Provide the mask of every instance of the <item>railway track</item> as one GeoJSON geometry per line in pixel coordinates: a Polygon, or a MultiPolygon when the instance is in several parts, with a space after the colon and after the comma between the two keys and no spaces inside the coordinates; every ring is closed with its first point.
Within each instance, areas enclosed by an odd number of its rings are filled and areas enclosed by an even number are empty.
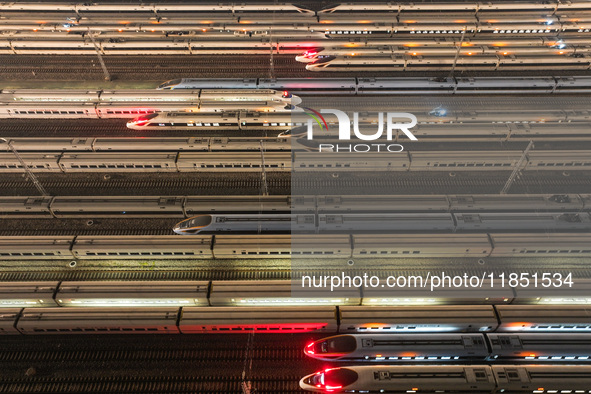
{"type": "MultiPolygon", "coordinates": [[[[288,77],[324,78],[329,77],[357,77],[359,73],[349,72],[328,72],[316,73],[305,70],[305,64],[296,62],[294,55],[274,55],[272,71],[269,65],[269,56],[252,56],[247,59],[243,56],[235,55],[188,55],[126,56],[109,55],[103,57],[113,79],[142,81],[148,79],[164,80],[195,77],[204,78],[215,78],[223,74],[225,78],[273,77],[277,78],[288,77]]],[[[5,80],[13,81],[18,80],[103,80],[104,76],[96,56],[84,55],[0,55],[0,75],[5,80]]],[[[540,76],[549,74],[544,70],[532,71],[463,71],[461,76],[540,76]]],[[[399,75],[425,77],[425,72],[409,72],[394,71],[390,72],[364,72],[364,77],[393,76],[399,75]]],[[[589,70],[560,71],[561,76],[591,75],[589,70]]],[[[429,75],[445,77],[449,74],[449,67],[433,71],[429,75]]]]}
{"type": "MultiPolygon", "coordinates": [[[[208,341],[203,341],[204,346],[194,349],[177,349],[173,351],[164,349],[153,349],[149,346],[139,348],[126,352],[116,349],[94,349],[83,352],[76,350],[68,350],[56,352],[38,352],[33,349],[29,350],[15,350],[0,353],[0,362],[57,362],[62,363],[86,361],[101,362],[115,361],[123,362],[149,360],[153,362],[176,361],[193,361],[196,365],[217,362],[233,361],[244,357],[244,344],[237,341],[227,341],[221,344],[212,344],[208,341]]],[[[269,349],[257,348],[252,350],[250,357],[253,361],[300,361],[306,359],[301,349],[297,344],[289,343],[269,349]]]]}
{"type": "Polygon", "coordinates": [[[306,360],[302,350],[310,335],[295,336],[288,341],[279,336],[215,335],[196,335],[182,336],[154,335],[137,340],[128,336],[110,335],[107,341],[99,336],[87,337],[59,336],[50,341],[45,338],[1,338],[0,364],[3,368],[3,378],[0,384],[0,393],[48,392],[161,393],[243,393],[241,386],[243,381],[250,382],[253,392],[274,394],[281,393],[301,393],[298,387],[298,380],[312,368],[319,366],[319,362],[306,360]]]}
{"type": "MultiPolygon", "coordinates": [[[[342,194],[359,194],[360,189],[369,194],[420,194],[426,192],[444,194],[470,194],[476,190],[480,193],[498,193],[503,187],[509,176],[509,172],[483,176],[479,173],[452,173],[429,175],[410,173],[386,173],[382,176],[346,176],[340,173],[336,178],[331,174],[315,174],[311,176],[303,174],[298,174],[290,179],[290,174],[281,174],[267,173],[267,182],[269,194],[276,195],[295,193],[314,194],[333,194],[336,189],[342,194]]],[[[133,179],[137,174],[111,175],[111,179],[105,180],[102,173],[85,178],[59,174],[38,176],[41,182],[50,195],[76,196],[95,195],[129,195],[132,189],[134,195],[206,195],[243,194],[258,195],[262,189],[260,174],[228,173],[221,173],[217,176],[195,177],[174,177],[170,174],[165,174],[166,178],[159,179],[158,174],[153,174],[156,179],[145,178],[133,179]]],[[[511,193],[589,193],[591,189],[591,178],[581,173],[558,172],[557,173],[531,174],[525,173],[512,184],[511,193]]],[[[38,194],[32,182],[25,180],[19,175],[10,180],[0,181],[0,196],[25,195],[34,196],[38,194]]]]}
{"type": "MultiPolygon", "coordinates": [[[[84,195],[100,195],[104,193],[108,194],[118,190],[123,194],[128,194],[133,189],[135,195],[147,195],[153,193],[162,193],[169,194],[178,191],[182,194],[213,195],[220,194],[260,194],[261,184],[260,174],[240,174],[240,176],[224,174],[220,176],[191,176],[179,177],[174,174],[163,174],[166,176],[153,179],[146,178],[138,174],[118,179],[117,175],[111,176],[107,181],[101,174],[91,179],[82,179],[74,180],[59,176],[60,179],[44,179],[46,176],[38,176],[39,180],[50,194],[57,195],[77,195],[76,192],[80,192],[84,195]]],[[[0,182],[0,195],[11,195],[26,194],[28,190],[31,196],[38,193],[31,182],[16,177],[12,180],[0,182]]],[[[267,181],[268,189],[270,194],[290,194],[290,183],[289,174],[281,175],[268,174],[267,181]]]]}
{"type": "MultiPolygon", "coordinates": [[[[66,393],[183,393],[199,393],[242,394],[242,380],[239,376],[216,375],[203,375],[160,377],[114,377],[104,376],[92,378],[45,378],[5,379],[0,385],[0,393],[53,393],[57,392],[66,393]]],[[[277,377],[269,374],[265,376],[249,379],[252,385],[256,387],[259,394],[287,394],[304,393],[298,387],[298,382],[301,376],[277,377]]]]}
{"type": "MultiPolygon", "coordinates": [[[[0,272],[0,283],[5,282],[31,281],[35,282],[44,281],[118,281],[173,280],[250,280],[254,281],[267,280],[288,280],[295,276],[300,277],[306,275],[311,276],[342,275],[343,269],[319,269],[293,270],[289,261],[290,268],[277,268],[253,269],[249,268],[228,270],[229,269],[197,269],[177,270],[169,269],[165,271],[153,269],[157,262],[154,260],[154,265],[147,263],[138,270],[88,270],[80,269],[64,271],[60,269],[55,271],[39,270],[32,266],[25,271],[6,271],[0,272]]],[[[383,277],[392,276],[425,276],[432,268],[427,267],[410,270],[402,268],[348,270],[347,273],[351,275],[363,275],[383,277]]],[[[455,264],[456,268],[445,269],[445,273],[452,276],[466,274],[471,275],[482,274],[482,269],[470,268],[469,265],[474,263],[473,259],[467,259],[466,267],[458,267],[464,260],[457,258],[453,259],[438,259],[437,264],[455,264]]],[[[560,269],[553,267],[553,271],[565,274],[572,273],[573,278],[591,278],[591,268],[564,267],[560,269]]],[[[500,265],[497,259],[488,261],[491,268],[487,268],[487,272],[502,273],[508,268],[500,265]]],[[[541,260],[536,260],[538,268],[548,265],[541,260]]],[[[531,268],[531,261],[526,261],[523,265],[531,268]]],[[[54,260],[50,263],[57,269],[56,261],[54,260]]],[[[514,268],[520,265],[513,263],[509,268],[514,268]]]]}

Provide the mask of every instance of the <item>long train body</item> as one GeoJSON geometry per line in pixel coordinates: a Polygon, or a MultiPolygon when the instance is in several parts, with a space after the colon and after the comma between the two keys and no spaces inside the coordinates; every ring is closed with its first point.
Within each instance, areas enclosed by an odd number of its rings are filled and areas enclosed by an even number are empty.
{"type": "Polygon", "coordinates": [[[273,293],[272,288],[278,289],[277,282],[270,287],[260,287],[257,282],[211,282],[212,288],[208,296],[208,282],[149,282],[142,282],[34,282],[7,283],[2,290],[2,303],[0,309],[0,334],[97,333],[163,333],[242,333],[252,331],[259,333],[307,333],[315,335],[362,334],[360,339],[377,340],[403,334],[411,342],[414,334],[432,334],[434,340],[448,334],[465,337],[464,346],[484,333],[493,345],[487,355],[473,346],[474,351],[457,345],[429,348],[419,343],[425,336],[416,336],[417,349],[403,353],[401,347],[382,348],[379,353],[366,352],[369,362],[457,362],[468,357],[505,361],[586,363],[591,360],[589,305],[475,305],[456,303],[444,305],[427,305],[423,304],[387,306],[345,305],[349,300],[315,294],[292,295],[289,283],[284,283],[280,293],[273,293]],[[400,359],[381,359],[386,356],[400,359]],[[56,307],[58,302],[65,307],[56,307]],[[235,289],[236,284],[242,291],[235,289]]]}
{"type": "MultiPolygon", "coordinates": [[[[591,283],[589,279],[575,278],[572,285],[566,284],[546,297],[536,294],[532,276],[532,287],[522,287],[523,283],[512,281],[503,286],[500,278],[492,281],[487,277],[482,290],[466,287],[455,288],[437,287],[431,292],[430,287],[433,283],[418,275],[418,284],[428,284],[417,289],[411,286],[387,287],[387,293],[367,283],[347,288],[346,280],[327,297],[324,290],[308,289],[302,294],[298,290],[311,284],[310,278],[303,275],[301,280],[221,281],[98,281],[76,282],[71,281],[5,282],[0,290],[0,308],[77,307],[101,307],[210,306],[214,307],[299,306],[339,306],[339,311],[332,310],[332,318],[336,319],[339,312],[340,332],[344,334],[387,334],[437,332],[442,333],[503,331],[511,333],[528,332],[589,332],[591,328],[588,317],[591,283]],[[362,309],[348,307],[366,306],[369,313],[363,317],[368,324],[357,325],[362,309]],[[440,319],[434,322],[412,311],[414,307],[440,319]],[[396,314],[387,308],[396,305],[396,314]],[[498,320],[506,323],[499,329],[498,320]],[[506,305],[511,305],[508,311],[504,309],[506,305]],[[449,305],[456,305],[456,310],[449,305]]],[[[324,353],[314,347],[314,354],[319,358],[324,353]]],[[[451,276],[458,272],[447,272],[451,276]]],[[[563,275],[563,282],[569,281],[563,275]]]]}
{"type": "MultiPolygon", "coordinates": [[[[295,170],[296,176],[303,175],[366,172],[449,172],[453,176],[456,172],[475,171],[514,171],[518,164],[521,171],[563,171],[565,176],[572,171],[588,171],[591,167],[591,157],[588,150],[531,150],[522,162],[523,150],[493,151],[429,151],[359,152],[347,153],[342,150],[353,149],[349,143],[344,147],[339,147],[340,152],[310,152],[306,151],[290,152],[265,152],[263,156],[260,151],[234,152],[186,152],[182,151],[154,152],[135,151],[127,152],[123,155],[119,152],[72,152],[52,153],[26,152],[20,154],[32,172],[102,172],[106,171],[121,172],[259,172],[264,167],[266,171],[289,172],[295,170]]],[[[0,169],[6,172],[22,173],[22,166],[13,152],[0,153],[0,169]]],[[[372,149],[368,144],[356,144],[354,148],[372,149]]],[[[279,128],[286,127],[279,124],[274,131],[270,129],[271,134],[279,133],[279,128]]],[[[400,145],[394,144],[394,149],[398,149],[400,145]]]]}
{"type": "Polygon", "coordinates": [[[188,114],[198,114],[202,112],[209,114],[217,112],[236,111],[284,112],[301,103],[301,98],[286,91],[278,91],[270,89],[204,89],[200,88],[176,92],[148,90],[73,90],[3,89],[0,94],[0,118],[128,118],[139,115],[147,115],[164,111],[170,112],[183,111],[188,114]]]}
{"type": "Polygon", "coordinates": [[[591,386],[591,366],[543,366],[539,365],[459,366],[384,366],[354,366],[338,368],[330,368],[301,378],[300,387],[306,390],[323,393],[475,393],[588,393],[591,386]]]}
{"type": "Polygon", "coordinates": [[[9,236],[0,238],[0,260],[11,260],[34,259],[39,260],[58,259],[136,259],[141,256],[157,259],[196,259],[309,258],[319,259],[332,258],[357,258],[361,259],[390,258],[468,258],[507,257],[564,258],[591,257],[590,237],[588,232],[576,233],[547,232],[542,238],[539,233],[502,233],[485,232],[466,234],[427,233],[413,234],[337,234],[291,235],[271,234],[247,235],[194,235],[190,237],[163,236],[9,236]]]}
{"type": "Polygon", "coordinates": [[[414,55],[380,56],[382,57],[332,56],[306,64],[306,69],[312,71],[359,72],[368,71],[372,72],[413,71],[437,70],[451,68],[455,63],[455,69],[462,70],[482,70],[486,71],[499,70],[503,71],[536,69],[543,70],[587,70],[591,68],[591,56],[587,55],[559,57],[536,56],[530,55],[517,58],[508,58],[491,54],[471,55],[456,60],[452,57],[434,56],[430,58],[416,60],[414,55]]]}
{"type": "Polygon", "coordinates": [[[529,231],[534,232],[564,231],[579,232],[591,230],[591,217],[589,213],[575,212],[548,212],[480,213],[476,214],[470,213],[350,213],[328,214],[213,214],[197,215],[178,223],[173,230],[176,234],[185,235],[204,233],[280,233],[307,234],[322,233],[331,234],[359,232],[381,234],[386,233],[441,232],[529,231]]]}
{"type": "Polygon", "coordinates": [[[574,334],[564,334],[554,333],[550,335],[537,333],[521,333],[517,334],[487,333],[437,334],[439,333],[375,334],[368,333],[340,335],[320,339],[310,343],[305,347],[304,352],[309,357],[324,361],[385,363],[429,363],[479,361],[487,360],[498,361],[517,360],[531,362],[591,362],[591,334],[578,333],[574,334]]]}
{"type": "Polygon", "coordinates": [[[378,77],[374,78],[334,78],[312,79],[301,78],[255,79],[222,79],[214,81],[196,78],[185,78],[167,81],[160,85],[157,89],[174,90],[209,88],[223,88],[272,89],[287,90],[299,95],[335,94],[356,95],[389,94],[423,94],[427,93],[454,94],[468,93],[473,94],[491,94],[503,92],[510,93],[544,93],[551,94],[585,92],[591,91],[591,78],[584,76],[564,77],[543,76],[545,77],[534,77],[509,78],[501,77],[481,77],[467,78],[463,77],[429,78],[378,77]]]}
{"type": "Polygon", "coordinates": [[[127,123],[127,128],[138,130],[189,130],[197,132],[204,130],[228,130],[232,131],[247,130],[263,131],[268,130],[281,131],[286,132],[296,125],[292,121],[292,116],[290,112],[284,113],[275,113],[236,111],[229,111],[220,113],[204,113],[172,112],[154,113],[141,116],[132,120],[127,123]]]}
{"type": "Polygon", "coordinates": [[[511,212],[591,212],[591,194],[475,194],[458,194],[454,195],[279,195],[264,196],[256,195],[232,196],[55,196],[51,197],[31,196],[8,196],[0,197],[0,218],[47,218],[110,217],[124,215],[128,217],[154,217],[187,218],[192,217],[199,213],[271,213],[321,213],[325,214],[354,213],[419,213],[423,212],[440,213],[468,212],[472,213],[511,212]]]}
{"type": "MultiPolygon", "coordinates": [[[[113,9],[103,5],[85,4],[58,5],[56,9],[49,11],[45,7],[29,4],[22,8],[9,3],[1,8],[4,16],[2,26],[6,31],[27,31],[34,36],[50,32],[66,32],[76,34],[89,31],[132,32],[147,34],[158,32],[157,37],[165,33],[194,36],[198,34],[205,37],[218,35],[220,31],[252,36],[266,36],[273,32],[275,38],[293,37],[292,30],[324,33],[327,37],[342,36],[382,36],[389,37],[422,34],[440,34],[459,36],[463,33],[468,37],[485,34],[495,34],[502,37],[526,36],[535,37],[559,34],[578,34],[588,32],[588,6],[584,4],[558,3],[551,2],[546,4],[528,3],[518,5],[498,3],[475,3],[471,5],[460,3],[446,4],[445,10],[450,13],[448,18],[441,15],[440,10],[428,5],[378,5],[372,9],[351,6],[345,3],[316,11],[292,4],[279,4],[271,6],[229,5],[216,5],[209,9],[201,5],[147,6],[127,6],[125,23],[113,23],[105,22],[113,18],[113,9]],[[31,18],[31,12],[43,12],[43,23],[39,23],[39,18],[31,18]]],[[[98,41],[108,43],[99,34],[98,41]]]]}

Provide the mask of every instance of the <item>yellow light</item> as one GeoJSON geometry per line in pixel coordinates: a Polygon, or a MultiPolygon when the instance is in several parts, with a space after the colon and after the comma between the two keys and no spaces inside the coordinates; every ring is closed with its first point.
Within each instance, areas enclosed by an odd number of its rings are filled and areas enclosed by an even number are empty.
{"type": "Polygon", "coordinates": [[[344,45],[347,47],[355,47],[359,45],[355,43],[354,43],[348,43],[344,45]]]}
{"type": "Polygon", "coordinates": [[[417,388],[412,388],[412,390],[416,390],[415,391],[419,389],[417,388]]]}
{"type": "Polygon", "coordinates": [[[563,54],[564,52],[565,51],[560,51],[559,54],[563,54]]]}
{"type": "Polygon", "coordinates": [[[416,23],[418,22],[415,20],[405,20],[407,21],[403,21],[403,23],[411,24],[416,23]]]}
{"type": "Polygon", "coordinates": [[[155,32],[155,29],[152,29],[151,32],[155,32]]]}
{"type": "Polygon", "coordinates": [[[37,32],[39,30],[37,29],[33,29],[34,32],[37,32]]]}
{"type": "Polygon", "coordinates": [[[498,20],[492,19],[491,20],[487,20],[487,23],[498,23],[498,20]]]}
{"type": "Polygon", "coordinates": [[[468,55],[472,55],[472,52],[468,52],[468,55]]]}
{"type": "Polygon", "coordinates": [[[117,23],[122,24],[128,24],[132,22],[128,21],[120,21],[117,23]]]}
{"type": "Polygon", "coordinates": [[[473,46],[473,44],[468,42],[462,42],[461,45],[463,47],[473,46]]]}
{"type": "Polygon", "coordinates": [[[320,21],[320,23],[329,24],[334,23],[334,21],[326,20],[324,21],[320,21]]]}
{"type": "Polygon", "coordinates": [[[503,52],[503,55],[507,55],[509,53],[507,52],[503,52]]]}
{"type": "Polygon", "coordinates": [[[351,56],[355,56],[355,53],[351,53],[351,56]]]}
{"type": "Polygon", "coordinates": [[[206,29],[202,29],[203,32],[206,32],[208,30],[206,29]]]}
{"type": "Polygon", "coordinates": [[[494,42],[492,45],[496,47],[500,47],[507,46],[507,43],[505,42],[494,42]]]}
{"type": "Polygon", "coordinates": [[[124,31],[122,29],[118,29],[119,33],[120,32],[124,31]]]}
{"type": "Polygon", "coordinates": [[[251,24],[254,22],[250,21],[241,21],[238,23],[243,24],[251,24]]]}
{"type": "Polygon", "coordinates": [[[366,20],[361,20],[359,21],[356,22],[362,24],[367,24],[372,23],[372,21],[366,20]]]}
{"type": "Polygon", "coordinates": [[[418,54],[415,52],[413,52],[412,55],[415,56],[418,54]]]}
{"type": "Polygon", "coordinates": [[[453,22],[458,23],[465,23],[468,21],[464,20],[456,20],[453,22]]]}
{"type": "Polygon", "coordinates": [[[403,46],[410,47],[417,47],[421,45],[418,43],[406,43],[408,44],[403,44],[403,46]]]}

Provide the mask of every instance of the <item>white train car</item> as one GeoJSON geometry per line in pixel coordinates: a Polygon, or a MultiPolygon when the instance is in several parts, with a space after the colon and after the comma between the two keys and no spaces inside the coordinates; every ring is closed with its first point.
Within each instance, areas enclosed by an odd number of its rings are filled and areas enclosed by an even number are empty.
{"type": "Polygon", "coordinates": [[[258,306],[262,307],[279,306],[313,306],[336,305],[361,305],[360,288],[348,288],[340,287],[328,292],[324,289],[318,289],[302,288],[301,281],[291,280],[270,280],[261,282],[256,286],[252,286],[252,281],[213,281],[209,301],[211,306],[258,306]],[[302,289],[299,293],[298,288],[302,289]]]}
{"type": "Polygon", "coordinates": [[[448,306],[435,306],[414,305],[410,306],[344,306],[339,308],[340,318],[339,333],[357,333],[422,332],[485,332],[492,331],[497,328],[498,322],[492,305],[448,306]]]}
{"type": "Polygon", "coordinates": [[[180,307],[154,307],[141,309],[116,307],[101,308],[69,307],[67,308],[27,308],[21,314],[16,324],[17,330],[23,334],[82,334],[86,333],[103,334],[138,333],[165,334],[178,333],[177,321],[180,314],[180,307]]]}
{"type": "Polygon", "coordinates": [[[493,250],[490,257],[507,257],[511,256],[530,257],[586,257],[591,256],[591,236],[585,232],[575,234],[554,232],[543,234],[524,234],[514,233],[500,234],[494,233],[490,234],[493,250]]]}
{"type": "Polygon", "coordinates": [[[189,258],[196,259],[210,259],[214,257],[211,248],[211,237],[205,236],[198,236],[188,239],[180,237],[160,236],[78,236],[72,250],[74,257],[81,259],[144,259],[148,258],[183,259],[189,258]]]}
{"type": "Polygon", "coordinates": [[[5,308],[24,308],[47,307],[57,306],[53,298],[54,294],[58,288],[58,282],[53,282],[46,281],[42,282],[3,282],[0,288],[0,314],[2,314],[5,308]]]}
{"type": "Polygon", "coordinates": [[[1,196],[0,199],[0,218],[51,218],[52,214],[49,207],[54,197],[42,197],[44,196],[35,197],[1,196]]]}
{"type": "Polygon", "coordinates": [[[562,231],[569,231],[578,232],[591,230],[591,220],[588,213],[566,212],[561,212],[557,213],[553,212],[515,213],[490,213],[481,212],[477,213],[454,213],[454,217],[456,224],[455,231],[490,231],[515,230],[535,232],[562,231]]]}
{"type": "Polygon", "coordinates": [[[63,259],[72,258],[73,255],[70,249],[73,243],[73,237],[36,236],[20,237],[4,237],[0,238],[0,260],[46,259],[63,259]]]}
{"type": "Polygon", "coordinates": [[[61,307],[142,307],[199,306],[208,306],[208,294],[209,282],[205,281],[127,281],[123,282],[111,281],[105,281],[91,282],[86,281],[82,282],[62,282],[55,296],[55,301],[61,307]]]}
{"type": "Polygon", "coordinates": [[[492,246],[486,234],[464,234],[460,236],[453,234],[374,234],[370,235],[357,234],[353,236],[353,257],[358,258],[418,258],[465,257],[488,257],[492,251],[492,246]]]}
{"type": "Polygon", "coordinates": [[[496,309],[501,323],[496,332],[587,332],[591,331],[591,307],[587,305],[497,305],[496,309]]]}
{"type": "Polygon", "coordinates": [[[22,308],[2,308],[0,311],[0,336],[5,335],[19,335],[20,333],[15,326],[16,321],[20,315],[22,308]]]}
{"type": "Polygon", "coordinates": [[[335,332],[337,328],[335,317],[335,307],[331,306],[294,307],[274,306],[261,308],[261,307],[239,307],[238,308],[226,307],[184,307],[179,327],[180,332],[185,334],[198,333],[248,333],[253,332],[257,334],[298,333],[310,333],[335,332]]]}

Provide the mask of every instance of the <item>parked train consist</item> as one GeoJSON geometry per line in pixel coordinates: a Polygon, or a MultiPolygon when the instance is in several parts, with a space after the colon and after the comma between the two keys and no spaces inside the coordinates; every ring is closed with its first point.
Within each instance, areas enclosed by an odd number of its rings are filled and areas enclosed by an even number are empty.
{"type": "MultiPolygon", "coordinates": [[[[96,34],[99,43],[115,43],[101,37],[100,32],[136,33],[141,36],[166,37],[214,37],[234,35],[252,37],[269,37],[272,33],[275,40],[291,39],[295,34],[328,38],[349,36],[357,37],[378,36],[384,37],[411,36],[421,34],[470,37],[481,35],[497,35],[501,37],[538,37],[562,35],[576,35],[589,32],[588,5],[583,3],[569,4],[554,1],[542,4],[532,2],[515,5],[510,4],[477,2],[467,5],[461,2],[446,4],[445,10],[449,15],[430,5],[404,4],[378,4],[372,9],[365,7],[356,8],[346,3],[328,7],[317,11],[304,7],[285,3],[270,5],[238,4],[213,5],[208,9],[201,5],[131,5],[115,11],[125,11],[125,20],[113,22],[113,7],[89,3],[67,5],[59,4],[50,12],[44,6],[35,6],[32,2],[23,7],[9,3],[2,6],[3,15],[2,26],[5,31],[20,33],[27,36],[49,38],[68,33],[77,36],[91,32],[96,34]],[[44,20],[30,16],[32,12],[43,12],[44,20]]],[[[11,40],[5,49],[18,48],[18,40],[11,40]]],[[[83,49],[92,50],[92,41],[85,39],[83,49]]],[[[103,51],[114,46],[100,46],[103,51]]]]}
{"type": "Polygon", "coordinates": [[[591,386],[591,366],[577,366],[506,365],[450,366],[439,365],[433,366],[377,366],[353,366],[337,368],[329,368],[304,377],[300,381],[300,387],[309,391],[321,393],[479,393],[588,393],[591,386]]]}
{"type": "MultiPolygon", "coordinates": [[[[591,169],[591,155],[586,150],[531,150],[522,162],[523,151],[517,150],[487,151],[406,151],[394,153],[374,152],[352,154],[345,152],[326,152],[325,148],[322,155],[315,152],[266,152],[263,156],[260,152],[128,152],[124,155],[117,152],[103,152],[23,153],[21,156],[32,172],[154,172],[260,172],[263,167],[268,171],[295,171],[301,174],[309,172],[397,172],[420,171],[454,172],[463,171],[513,171],[518,165],[521,171],[583,171],[591,169]]],[[[11,153],[0,153],[0,169],[6,172],[23,172],[22,163],[11,153]]]]}
{"type": "Polygon", "coordinates": [[[357,212],[380,213],[428,212],[451,213],[462,211],[474,213],[485,212],[591,212],[591,194],[477,194],[472,195],[305,195],[283,196],[279,195],[265,196],[250,195],[236,196],[55,196],[8,196],[0,197],[0,218],[46,218],[107,217],[119,216],[132,217],[152,217],[189,218],[198,213],[214,213],[218,212],[231,213],[288,213],[297,212],[336,213],[357,212]]]}
{"type": "MultiPolygon", "coordinates": [[[[198,136],[196,137],[144,137],[140,138],[128,137],[105,137],[57,138],[46,138],[42,140],[38,138],[6,138],[19,153],[28,152],[64,152],[68,151],[75,152],[144,151],[200,151],[210,152],[217,151],[255,151],[260,152],[262,146],[264,151],[290,151],[292,147],[291,137],[218,137],[198,136]]],[[[0,144],[0,148],[10,152],[9,144],[0,144]]]]}
{"type": "MultiPolygon", "coordinates": [[[[143,115],[132,120],[127,123],[127,128],[138,130],[190,130],[194,131],[209,130],[228,130],[232,131],[269,130],[283,132],[287,132],[297,125],[292,122],[290,113],[285,114],[281,113],[242,112],[238,111],[234,112],[229,112],[215,113],[165,112],[143,115]]],[[[291,110],[293,106],[288,106],[285,110],[291,110]]],[[[300,122],[299,126],[304,125],[300,122]]]]}
{"type": "Polygon", "coordinates": [[[379,72],[404,71],[422,71],[448,69],[466,70],[501,71],[524,70],[587,70],[591,68],[591,57],[587,54],[577,54],[555,57],[529,55],[508,57],[502,55],[484,54],[469,53],[469,55],[456,59],[452,56],[446,57],[434,56],[417,59],[415,55],[372,56],[331,56],[308,63],[305,67],[309,71],[355,72],[372,71],[379,72]]]}
{"type": "Polygon", "coordinates": [[[128,118],[134,115],[148,115],[163,111],[183,111],[188,113],[217,112],[244,110],[264,112],[288,111],[301,102],[301,98],[286,91],[277,91],[269,89],[196,89],[188,91],[162,92],[151,90],[71,90],[5,89],[0,92],[0,118],[128,118]]]}
{"type": "Polygon", "coordinates": [[[286,234],[232,235],[194,235],[190,237],[163,236],[8,236],[0,238],[0,260],[12,260],[33,259],[42,260],[65,259],[179,259],[312,258],[358,258],[362,259],[387,258],[474,258],[478,259],[490,257],[559,257],[563,258],[591,256],[590,238],[589,233],[557,232],[539,233],[506,233],[484,232],[468,234],[425,233],[419,234],[354,234],[310,235],[302,234],[292,237],[286,234]]]}
{"type": "Polygon", "coordinates": [[[470,213],[463,212],[449,213],[335,213],[331,214],[317,213],[297,214],[266,213],[260,214],[256,213],[242,214],[226,213],[197,215],[176,224],[172,230],[176,233],[182,235],[233,233],[240,234],[276,233],[308,234],[371,233],[375,234],[392,233],[447,232],[527,231],[545,233],[549,231],[582,232],[591,230],[591,217],[589,213],[581,213],[576,211],[564,212],[520,212],[470,213]]]}
{"type": "MultiPolygon", "coordinates": [[[[344,284],[334,287],[330,292],[328,288],[318,287],[308,288],[309,280],[299,271],[294,271],[294,276],[301,279],[285,280],[236,281],[84,281],[3,282],[0,292],[0,308],[28,308],[75,307],[98,308],[106,307],[205,306],[215,307],[334,306],[344,307],[353,306],[381,307],[402,306],[483,305],[515,305],[504,318],[514,322],[503,329],[510,332],[529,331],[565,331],[585,332],[590,327],[582,326],[564,327],[560,325],[530,327],[520,319],[520,313],[529,313],[527,307],[519,310],[518,305],[543,305],[556,316],[556,322],[575,310],[584,314],[591,302],[591,280],[581,278],[568,279],[564,276],[563,283],[572,280],[573,284],[551,289],[551,293],[545,295],[533,284],[526,286],[519,282],[502,284],[500,280],[487,278],[482,282],[482,288],[460,287],[439,287],[431,291],[429,281],[426,288],[415,288],[412,283],[405,286],[387,288],[385,291],[362,283],[358,286],[348,287],[344,284]],[[560,307],[564,305],[569,305],[562,313],[560,307]],[[576,304],[583,309],[575,309],[576,304]]],[[[467,325],[457,330],[488,331],[494,328],[469,326],[469,314],[454,316],[467,325]]],[[[358,332],[367,332],[387,326],[378,325],[370,329],[366,326],[359,326],[358,332]]],[[[447,270],[450,276],[462,271],[447,270]]],[[[423,326],[411,329],[418,332],[423,330],[423,326]]],[[[343,327],[344,332],[351,332],[349,328],[343,327]]],[[[314,350],[319,357],[324,353],[314,350]]],[[[553,277],[552,285],[558,281],[553,277]]]]}
{"type": "Polygon", "coordinates": [[[374,333],[412,333],[416,332],[461,333],[492,332],[517,334],[532,332],[588,333],[591,329],[590,311],[588,306],[561,305],[552,307],[545,305],[477,305],[345,306],[313,305],[305,306],[225,306],[221,307],[205,306],[154,306],[147,308],[127,306],[91,307],[53,307],[25,308],[9,307],[0,309],[0,334],[114,333],[243,333],[247,332],[266,333],[374,333]]]}
{"type": "Polygon", "coordinates": [[[368,333],[340,335],[320,339],[306,345],[304,352],[308,357],[325,361],[354,362],[366,362],[386,364],[411,362],[416,363],[430,363],[476,361],[506,361],[553,362],[591,362],[591,335],[582,333],[571,334],[557,333],[550,335],[535,333],[503,334],[496,333],[428,334],[374,334],[368,333]]]}
{"type": "Polygon", "coordinates": [[[551,94],[585,92],[591,92],[591,77],[586,76],[560,77],[546,76],[544,77],[475,77],[471,78],[461,77],[426,78],[410,77],[342,78],[288,78],[266,79],[262,78],[254,79],[218,79],[214,81],[197,78],[185,78],[167,81],[157,87],[161,90],[196,89],[206,88],[217,89],[234,89],[238,88],[253,89],[267,89],[286,90],[298,95],[324,95],[343,94],[347,95],[402,94],[408,95],[421,94],[479,94],[538,93],[551,94]]]}

